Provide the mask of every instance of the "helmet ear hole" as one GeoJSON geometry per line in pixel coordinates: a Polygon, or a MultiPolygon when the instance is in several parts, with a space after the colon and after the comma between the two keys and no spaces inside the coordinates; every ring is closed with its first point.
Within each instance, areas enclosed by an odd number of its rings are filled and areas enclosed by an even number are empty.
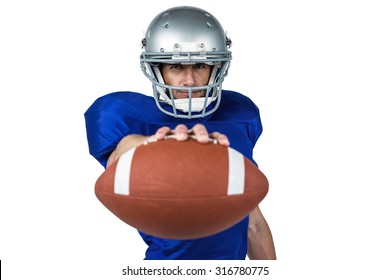
{"type": "Polygon", "coordinates": [[[231,47],[232,43],[231,39],[226,36],[226,45],[229,49],[231,47]]]}

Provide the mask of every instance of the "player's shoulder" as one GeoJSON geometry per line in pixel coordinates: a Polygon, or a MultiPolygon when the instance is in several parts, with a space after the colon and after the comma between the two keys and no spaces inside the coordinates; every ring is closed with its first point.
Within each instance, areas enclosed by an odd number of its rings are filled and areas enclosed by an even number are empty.
{"type": "Polygon", "coordinates": [[[222,90],[223,95],[222,95],[225,100],[228,101],[233,101],[234,103],[241,102],[246,105],[255,106],[256,106],[252,100],[247,96],[239,92],[233,90],[229,90],[223,89],[225,90],[222,90]]]}
{"type": "Polygon", "coordinates": [[[140,102],[144,102],[153,101],[153,99],[149,96],[136,92],[128,91],[118,91],[116,92],[112,92],[99,97],[95,100],[94,104],[100,104],[104,103],[104,105],[113,105],[124,104],[127,106],[137,106],[140,102]]]}
{"type": "Polygon", "coordinates": [[[116,92],[112,92],[99,97],[93,103],[88,109],[87,111],[96,110],[101,111],[103,110],[107,112],[111,111],[117,113],[123,111],[125,112],[140,113],[144,112],[144,108],[148,108],[150,106],[144,106],[150,103],[154,102],[153,98],[137,92],[127,91],[118,91],[116,92]]]}
{"type": "Polygon", "coordinates": [[[221,105],[220,105],[223,110],[228,112],[232,114],[237,114],[242,118],[246,116],[250,118],[255,117],[259,115],[259,110],[257,105],[247,96],[243,94],[236,91],[228,90],[223,90],[222,95],[221,101],[221,105]]]}

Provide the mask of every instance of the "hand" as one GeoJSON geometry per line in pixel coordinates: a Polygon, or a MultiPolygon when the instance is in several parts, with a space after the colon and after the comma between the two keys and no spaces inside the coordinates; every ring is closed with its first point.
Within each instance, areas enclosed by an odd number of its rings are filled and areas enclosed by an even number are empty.
{"type": "Polygon", "coordinates": [[[163,127],[157,130],[156,134],[151,136],[147,136],[137,135],[134,134],[125,136],[118,144],[116,148],[110,156],[107,163],[107,167],[117,160],[118,160],[121,155],[132,148],[142,144],[146,142],[150,142],[158,140],[164,140],[166,136],[170,135],[172,132],[176,137],[177,141],[184,141],[188,139],[189,133],[193,133],[198,142],[203,143],[208,143],[210,138],[210,137],[216,140],[220,145],[229,146],[230,143],[226,135],[216,132],[209,134],[205,126],[201,124],[196,124],[190,132],[187,127],[182,124],[178,124],[174,130],[172,130],[168,127],[163,127]]]}
{"type": "Polygon", "coordinates": [[[118,144],[116,148],[110,155],[107,162],[107,167],[120,158],[120,156],[132,148],[140,145],[146,141],[150,137],[146,136],[134,134],[124,136],[118,144]]]}
{"type": "Polygon", "coordinates": [[[190,134],[194,134],[197,141],[201,143],[208,143],[210,138],[214,139],[220,144],[229,147],[230,143],[226,135],[216,132],[209,134],[205,126],[201,124],[196,124],[190,131],[184,124],[178,124],[174,130],[172,130],[168,127],[163,127],[157,130],[156,134],[154,136],[157,141],[165,139],[166,135],[172,134],[176,136],[176,141],[183,141],[187,140],[190,134]]]}

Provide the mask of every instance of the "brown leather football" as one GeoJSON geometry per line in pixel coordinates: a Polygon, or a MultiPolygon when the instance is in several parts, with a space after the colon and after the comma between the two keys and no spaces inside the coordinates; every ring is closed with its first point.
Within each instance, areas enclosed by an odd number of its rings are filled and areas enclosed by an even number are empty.
{"type": "Polygon", "coordinates": [[[185,141],[178,141],[174,139],[167,139],[142,145],[128,151],[102,173],[96,182],[95,193],[97,197],[110,211],[127,224],[145,233],[159,237],[173,239],[190,239],[203,237],[217,233],[224,230],[237,223],[259,204],[268,192],[268,181],[265,175],[247,158],[232,148],[213,143],[202,144],[193,139],[185,141]]]}

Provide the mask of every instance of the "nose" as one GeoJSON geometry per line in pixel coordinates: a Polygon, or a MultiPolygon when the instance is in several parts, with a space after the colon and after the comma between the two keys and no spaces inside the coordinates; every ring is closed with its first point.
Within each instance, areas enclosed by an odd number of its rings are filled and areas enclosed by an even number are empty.
{"type": "Polygon", "coordinates": [[[185,86],[189,87],[194,86],[195,82],[194,75],[192,67],[187,67],[184,73],[185,77],[184,78],[184,86],[185,86]]]}

